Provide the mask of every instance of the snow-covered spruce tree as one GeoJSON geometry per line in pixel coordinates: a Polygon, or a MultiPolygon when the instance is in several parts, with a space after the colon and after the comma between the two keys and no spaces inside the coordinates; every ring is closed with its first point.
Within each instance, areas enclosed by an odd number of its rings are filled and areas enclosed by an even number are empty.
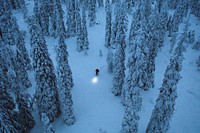
{"type": "Polygon", "coordinates": [[[142,20],[141,11],[139,7],[134,14],[133,15],[133,16],[130,29],[129,34],[129,44],[130,46],[133,45],[133,44],[138,32],[137,31],[141,28],[141,24],[142,20]]]}
{"type": "Polygon", "coordinates": [[[85,7],[83,7],[82,12],[82,35],[83,45],[83,49],[87,51],[89,48],[88,34],[86,22],[86,18],[85,7]]]}
{"type": "Polygon", "coordinates": [[[0,18],[0,24],[1,22],[0,28],[2,32],[1,31],[2,36],[1,36],[3,41],[5,42],[3,43],[10,45],[14,45],[16,44],[18,40],[17,35],[18,37],[18,27],[16,19],[12,14],[13,13],[9,10],[7,11],[2,11],[2,15],[3,14],[0,18]]]}
{"type": "Polygon", "coordinates": [[[96,21],[96,0],[89,0],[88,5],[89,3],[88,11],[89,25],[90,26],[94,26],[96,21]]]}
{"type": "Polygon", "coordinates": [[[22,57],[24,61],[26,70],[27,69],[30,69],[31,67],[29,56],[27,51],[25,47],[24,37],[23,36],[21,31],[19,31],[19,26],[17,24],[16,20],[12,14],[12,13],[8,11],[3,13],[3,16],[0,17],[0,21],[1,25],[0,26],[1,36],[2,40],[5,44],[12,45],[16,46],[17,49],[22,52],[22,57]]]}
{"type": "Polygon", "coordinates": [[[32,85],[28,77],[28,74],[26,70],[26,66],[24,62],[22,54],[23,54],[23,53],[17,50],[16,49],[15,65],[16,63],[15,67],[16,65],[15,69],[16,77],[19,82],[21,82],[22,85],[26,88],[28,88],[32,86],[32,85]]]}
{"type": "Polygon", "coordinates": [[[121,133],[137,133],[138,131],[138,124],[139,118],[140,120],[139,114],[138,114],[141,109],[142,103],[142,98],[140,96],[140,88],[132,86],[131,90],[132,91],[128,93],[130,94],[126,94],[130,97],[128,102],[125,108],[125,112],[124,117],[122,123],[122,128],[120,132],[121,133]]]}
{"type": "Polygon", "coordinates": [[[140,118],[138,114],[141,109],[142,104],[142,100],[140,96],[140,88],[138,88],[138,83],[140,79],[139,74],[140,73],[141,73],[140,65],[141,65],[141,57],[142,52],[139,50],[141,50],[138,46],[140,42],[137,42],[136,45],[132,45],[131,48],[131,56],[129,57],[127,66],[128,68],[128,74],[126,78],[125,85],[122,90],[122,96],[121,94],[122,103],[127,106],[126,107],[124,117],[122,123],[122,129],[120,133],[136,133],[138,130],[138,122],[140,118]]]}
{"type": "Polygon", "coordinates": [[[115,6],[114,10],[115,20],[114,19],[112,23],[111,34],[111,43],[110,44],[112,48],[116,48],[117,47],[116,44],[117,46],[116,42],[116,38],[118,30],[118,26],[119,22],[118,21],[120,20],[119,16],[121,4],[121,0],[118,0],[115,6]]]}
{"type": "Polygon", "coordinates": [[[170,124],[170,120],[172,116],[174,111],[175,101],[177,97],[177,85],[180,79],[181,79],[180,72],[182,68],[183,54],[183,52],[185,49],[183,42],[184,42],[184,37],[181,38],[176,49],[175,48],[174,54],[170,60],[170,62],[166,69],[162,86],[160,89],[160,93],[156,101],[156,104],[151,116],[150,121],[147,127],[146,132],[149,133],[155,132],[158,133],[165,133],[168,131],[170,124]]]}
{"type": "Polygon", "coordinates": [[[34,10],[35,16],[38,22],[41,27],[43,35],[49,36],[48,35],[50,34],[49,30],[50,26],[49,24],[50,22],[49,18],[50,14],[53,14],[53,10],[50,6],[50,5],[49,1],[44,1],[34,0],[34,10]]]}
{"type": "Polygon", "coordinates": [[[76,4],[76,17],[75,15],[76,21],[76,40],[77,46],[76,50],[79,52],[83,50],[83,35],[82,26],[80,13],[80,9],[77,1],[76,4]]]}
{"type": "Polygon", "coordinates": [[[26,70],[30,70],[32,66],[31,67],[31,62],[26,48],[25,45],[24,36],[23,38],[22,32],[19,31],[18,36],[18,43],[16,43],[16,47],[18,51],[19,50],[21,54],[23,60],[24,66],[26,70]]]}
{"type": "Polygon", "coordinates": [[[59,93],[59,97],[61,106],[61,110],[65,124],[70,125],[74,124],[75,120],[75,118],[73,110],[73,104],[71,92],[70,92],[73,85],[72,84],[72,73],[70,67],[68,63],[68,56],[67,47],[62,38],[60,38],[57,50],[57,62],[58,66],[57,73],[58,77],[57,77],[59,93]]]}
{"type": "Polygon", "coordinates": [[[127,28],[126,22],[127,22],[126,14],[124,10],[124,6],[120,6],[122,7],[118,9],[120,10],[118,16],[119,14],[119,19],[117,20],[119,24],[117,28],[118,28],[118,31],[116,37],[116,42],[117,46],[116,51],[114,56],[113,67],[113,91],[114,95],[121,95],[122,88],[124,83],[125,73],[125,52],[126,44],[125,40],[127,28]]]}
{"type": "Polygon", "coordinates": [[[55,133],[55,130],[53,128],[52,124],[51,124],[49,119],[47,115],[45,114],[47,113],[42,113],[41,115],[41,119],[43,126],[43,133],[55,133]]]}
{"type": "MultiPolygon", "coordinates": [[[[32,116],[30,112],[28,107],[26,106],[28,108],[23,108],[25,103],[19,102],[18,98],[23,98],[21,97],[23,96],[18,97],[18,93],[16,92],[21,92],[19,91],[24,90],[24,88],[25,87],[21,86],[20,87],[21,81],[17,79],[16,75],[13,68],[14,68],[18,65],[15,65],[15,61],[13,64],[12,62],[14,54],[10,55],[9,50],[9,46],[3,45],[1,45],[0,49],[0,53],[4,55],[0,55],[0,62],[4,64],[1,64],[0,67],[0,93],[1,93],[0,97],[1,101],[0,104],[1,108],[5,114],[7,114],[9,118],[5,118],[8,123],[12,123],[11,127],[13,126],[12,130],[8,127],[10,131],[9,132],[20,132],[28,133],[30,130],[34,125],[34,121],[32,116]],[[15,104],[13,100],[14,97],[17,97],[17,98],[15,98],[15,104]],[[24,122],[24,120],[27,120],[27,122],[24,122]],[[30,113],[25,113],[25,112],[29,112],[30,113]],[[12,95],[13,97],[9,96],[12,95]],[[9,101],[6,100],[10,99],[9,100],[9,101]]],[[[3,132],[7,132],[7,129],[2,127],[1,130],[2,128],[3,132]]],[[[6,123],[4,123],[3,126],[5,126],[6,123]]],[[[2,125],[3,122],[0,124],[2,125]]],[[[4,117],[6,116],[1,116],[4,117]]]]}
{"type": "Polygon", "coordinates": [[[58,96],[56,77],[54,71],[54,67],[47,48],[45,40],[42,35],[41,29],[38,26],[37,22],[34,21],[34,18],[30,18],[32,23],[29,24],[29,30],[31,35],[30,39],[31,39],[32,52],[33,56],[33,69],[34,67],[36,73],[35,77],[36,83],[36,98],[39,111],[39,114],[44,113],[46,113],[52,123],[56,119],[60,113],[60,106],[58,96]]]}
{"type": "Polygon", "coordinates": [[[169,34],[172,32],[177,32],[179,28],[179,26],[183,19],[184,15],[184,5],[180,4],[179,4],[175,11],[172,19],[171,28],[169,32],[171,32],[169,34]]]}
{"type": "Polygon", "coordinates": [[[107,68],[109,73],[113,73],[113,66],[114,68],[113,63],[113,59],[114,53],[113,55],[112,49],[110,46],[108,49],[107,59],[106,57],[107,64],[107,68]]]}
{"type": "Polygon", "coordinates": [[[21,126],[20,132],[24,133],[28,133],[29,132],[32,127],[33,129],[33,127],[35,123],[29,107],[28,106],[28,102],[26,98],[25,100],[24,94],[21,93],[20,90],[18,90],[16,96],[16,100],[18,111],[14,114],[13,119],[14,119],[19,122],[19,123],[21,126]]]}
{"type": "Polygon", "coordinates": [[[159,49],[163,46],[164,38],[166,30],[167,18],[167,14],[166,12],[162,12],[159,14],[153,14],[149,16],[149,20],[150,20],[145,26],[143,30],[144,30],[145,37],[143,37],[142,44],[144,48],[142,48],[145,56],[146,62],[146,69],[144,69],[145,75],[144,73],[143,82],[144,84],[143,89],[148,90],[146,89],[152,88],[154,87],[155,65],[155,58],[159,49]]]}
{"type": "Polygon", "coordinates": [[[74,37],[76,34],[76,26],[75,11],[76,11],[75,8],[75,0],[74,0],[72,1],[71,1],[67,4],[69,4],[69,9],[67,9],[67,23],[66,21],[67,29],[66,27],[67,31],[67,37],[74,37]]]}
{"type": "Polygon", "coordinates": [[[63,10],[62,9],[60,0],[56,0],[55,10],[57,13],[57,19],[58,17],[57,22],[57,37],[61,35],[59,34],[63,34],[63,37],[66,38],[67,37],[65,23],[64,25],[63,14],[63,10]]]}
{"type": "Polygon", "coordinates": [[[1,74],[0,78],[1,82],[0,83],[0,89],[1,87],[0,92],[0,118],[1,122],[0,127],[0,132],[3,133],[19,133],[19,130],[17,129],[16,128],[13,124],[13,122],[16,122],[12,119],[13,115],[13,111],[12,111],[15,107],[15,106],[14,102],[12,98],[6,91],[7,88],[3,88],[5,87],[4,81],[9,79],[2,79],[4,78],[4,74],[2,74],[2,69],[0,69],[0,76],[1,74]]]}
{"type": "Polygon", "coordinates": [[[17,10],[22,9],[25,5],[25,1],[23,0],[8,0],[3,2],[7,2],[10,7],[10,9],[17,10]]]}
{"type": "Polygon", "coordinates": [[[106,0],[106,4],[105,8],[106,12],[106,25],[105,32],[106,30],[105,39],[105,47],[107,47],[107,48],[111,46],[110,42],[111,44],[111,31],[112,23],[111,25],[112,19],[112,13],[111,9],[110,0],[106,0]]]}

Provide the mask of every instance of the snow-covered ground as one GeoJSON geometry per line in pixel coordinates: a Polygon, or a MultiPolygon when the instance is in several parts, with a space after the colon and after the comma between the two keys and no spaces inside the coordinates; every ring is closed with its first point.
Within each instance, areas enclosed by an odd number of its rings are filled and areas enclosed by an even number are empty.
{"type": "MultiPolygon", "coordinates": [[[[107,73],[107,66],[106,59],[107,51],[104,46],[105,30],[105,12],[103,7],[97,10],[97,20],[100,24],[93,27],[88,27],[89,48],[88,55],[85,55],[84,52],[76,52],[76,39],[72,38],[65,40],[68,47],[69,57],[69,64],[72,70],[73,78],[75,85],[72,89],[72,94],[74,106],[74,111],[76,118],[76,123],[71,126],[66,126],[62,121],[61,117],[55,122],[53,123],[56,133],[98,133],[102,130],[108,133],[118,133],[121,128],[122,119],[124,114],[124,108],[120,102],[120,97],[116,97],[111,93],[112,83],[112,74],[107,73]],[[97,83],[93,83],[92,80],[94,78],[96,67],[100,70],[97,83]],[[99,50],[102,50],[103,56],[99,57],[99,50]]],[[[182,78],[178,85],[178,97],[176,101],[174,116],[172,118],[169,133],[200,133],[200,114],[199,116],[200,108],[200,73],[197,69],[195,62],[200,52],[192,49],[190,45],[189,45],[186,52],[184,53],[185,59],[183,63],[183,69],[181,73],[182,78]]],[[[155,83],[155,87],[146,92],[142,92],[143,104],[140,114],[139,129],[139,133],[144,133],[150,118],[154,105],[159,93],[159,89],[161,86],[167,64],[168,65],[170,56],[169,49],[170,42],[168,37],[166,35],[164,47],[158,54],[156,61],[155,83]]],[[[50,38],[45,38],[49,49],[49,52],[56,68],[56,59],[55,61],[56,54],[54,48],[57,43],[57,40],[50,38]]],[[[195,29],[196,33],[196,40],[199,35],[200,27],[200,21],[191,16],[190,27],[191,29],[195,29]]],[[[17,19],[21,29],[27,31],[27,26],[24,22],[23,18],[21,14],[16,13],[17,19]]],[[[42,133],[42,127],[36,117],[37,125],[33,128],[32,133],[42,133]]],[[[28,48],[30,47],[29,38],[29,34],[27,34],[26,42],[28,48]]],[[[30,78],[34,84],[34,73],[30,71],[30,78]]],[[[34,85],[29,91],[30,93],[34,93],[34,85]]],[[[34,5],[29,0],[29,6],[34,5]]],[[[131,24],[131,16],[128,23],[131,24]]],[[[32,11],[30,7],[30,15],[32,11]]]]}

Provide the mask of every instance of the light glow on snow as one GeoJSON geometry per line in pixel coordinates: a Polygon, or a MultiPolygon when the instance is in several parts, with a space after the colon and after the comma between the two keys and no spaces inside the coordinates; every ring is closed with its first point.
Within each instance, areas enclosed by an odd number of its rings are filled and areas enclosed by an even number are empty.
{"type": "Polygon", "coordinates": [[[98,82],[98,78],[96,76],[92,78],[92,83],[95,84],[98,82]]]}

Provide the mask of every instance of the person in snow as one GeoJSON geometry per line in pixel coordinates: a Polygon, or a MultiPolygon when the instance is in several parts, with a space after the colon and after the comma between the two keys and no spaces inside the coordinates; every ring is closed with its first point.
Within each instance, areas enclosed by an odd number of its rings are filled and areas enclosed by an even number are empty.
{"type": "Polygon", "coordinates": [[[96,69],[95,72],[96,72],[96,76],[98,76],[99,72],[99,69],[96,69]]]}

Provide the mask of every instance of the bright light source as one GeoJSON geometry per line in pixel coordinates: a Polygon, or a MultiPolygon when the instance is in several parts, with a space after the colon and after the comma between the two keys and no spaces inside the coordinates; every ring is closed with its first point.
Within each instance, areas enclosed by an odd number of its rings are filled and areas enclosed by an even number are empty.
{"type": "Polygon", "coordinates": [[[92,84],[93,82],[94,84],[98,82],[98,78],[96,77],[95,76],[92,80],[92,84]]]}

